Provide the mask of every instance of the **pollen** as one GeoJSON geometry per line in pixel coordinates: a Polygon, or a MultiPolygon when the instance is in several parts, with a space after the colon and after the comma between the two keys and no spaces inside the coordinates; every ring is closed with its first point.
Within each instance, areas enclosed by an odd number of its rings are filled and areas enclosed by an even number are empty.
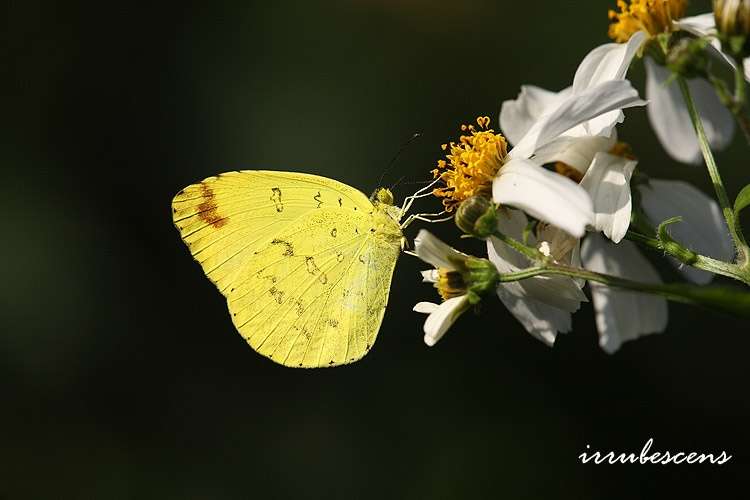
{"type": "Polygon", "coordinates": [[[438,271],[438,278],[435,286],[443,301],[466,294],[467,292],[467,287],[461,273],[453,270],[449,270],[441,267],[438,271]]]}
{"type": "Polygon", "coordinates": [[[619,43],[627,42],[637,31],[645,31],[651,36],[671,32],[673,21],[683,17],[687,8],[688,0],[632,0],[628,2],[624,0],[617,0],[617,6],[621,12],[609,10],[608,14],[610,21],[608,36],[619,43]]]}
{"type": "Polygon", "coordinates": [[[453,211],[463,201],[473,196],[480,195],[488,195],[491,191],[492,181],[502,165],[507,153],[507,142],[501,134],[496,134],[493,129],[488,128],[490,121],[489,117],[477,117],[477,125],[462,125],[461,130],[465,133],[460,136],[458,141],[442,145],[442,149],[448,152],[446,159],[437,161],[437,168],[432,171],[435,178],[439,178],[444,185],[433,190],[433,194],[441,199],[446,211],[453,211]]]}

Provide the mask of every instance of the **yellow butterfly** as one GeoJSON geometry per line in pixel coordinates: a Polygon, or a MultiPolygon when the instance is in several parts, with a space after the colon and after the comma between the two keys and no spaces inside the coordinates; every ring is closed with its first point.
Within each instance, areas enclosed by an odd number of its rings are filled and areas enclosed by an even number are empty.
{"type": "Polygon", "coordinates": [[[419,215],[412,215],[405,224],[399,225],[401,217],[421,191],[406,199],[403,209],[395,206],[389,189],[379,188],[370,199],[358,190],[334,180],[310,174],[268,171],[235,171],[208,178],[179,192],[172,201],[173,220],[187,246],[206,274],[226,298],[234,325],[253,349],[276,362],[289,367],[325,367],[351,363],[363,357],[374,344],[386,308],[392,276],[403,241],[402,228],[419,215]]]}

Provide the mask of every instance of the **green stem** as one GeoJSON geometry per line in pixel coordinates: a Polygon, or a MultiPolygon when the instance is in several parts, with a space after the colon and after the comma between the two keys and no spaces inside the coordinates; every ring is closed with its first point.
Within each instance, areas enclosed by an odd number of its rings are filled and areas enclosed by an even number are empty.
{"type": "Polygon", "coordinates": [[[647,236],[629,229],[625,237],[629,240],[634,242],[642,246],[658,252],[663,255],[666,254],[686,264],[696,268],[738,280],[750,286],[750,275],[736,265],[699,254],[695,254],[695,258],[688,263],[681,260],[679,256],[669,251],[659,239],[647,236]]]}
{"type": "Polygon", "coordinates": [[[735,79],[734,105],[730,107],[730,109],[738,123],[745,137],[746,141],[750,144],[750,120],[745,112],[746,106],[746,84],[742,60],[735,59],[735,69],[734,73],[735,79]]]}
{"type": "Polygon", "coordinates": [[[537,261],[547,259],[540,251],[498,231],[496,231],[491,235],[493,236],[506,244],[521,254],[533,261],[537,261]]]}
{"type": "Polygon", "coordinates": [[[685,78],[677,75],[677,79],[693,125],[697,135],[702,153],[717,196],[718,201],[737,250],[737,261],[740,267],[744,266],[750,257],[750,250],[747,245],[738,220],[731,205],[708,141],[700,116],[697,110],[685,78]]]}
{"type": "Polygon", "coordinates": [[[579,278],[615,287],[661,296],[669,300],[693,305],[713,307],[725,312],[750,318],[750,293],[730,288],[709,287],[683,284],[667,284],[645,283],[587,270],[556,264],[546,264],[539,266],[525,269],[520,272],[501,274],[499,278],[499,282],[507,282],[518,281],[541,275],[559,275],[574,278],[579,278]]]}

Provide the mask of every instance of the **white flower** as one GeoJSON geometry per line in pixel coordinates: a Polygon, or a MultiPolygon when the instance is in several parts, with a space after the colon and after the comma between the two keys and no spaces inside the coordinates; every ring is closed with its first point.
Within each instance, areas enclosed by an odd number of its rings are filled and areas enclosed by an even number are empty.
{"type": "MultiPolygon", "coordinates": [[[[608,353],[613,353],[625,342],[647,334],[663,332],[666,327],[668,316],[668,308],[665,298],[602,285],[594,282],[590,283],[600,346],[608,353]]],[[[581,251],[582,259],[585,267],[590,270],[648,283],[661,283],[660,278],[649,262],[640,253],[635,245],[627,240],[615,245],[607,241],[597,234],[590,234],[584,241],[581,251]]]]}
{"type": "MultiPolygon", "coordinates": [[[[537,150],[531,160],[540,165],[555,162],[572,170],[570,177],[580,181],[580,185],[589,195],[592,202],[593,217],[588,223],[598,231],[602,231],[615,242],[620,242],[629,227],[631,207],[630,178],[637,162],[622,155],[610,154],[616,144],[616,134],[615,125],[622,120],[622,112],[617,110],[605,114],[571,129],[537,150]]],[[[525,86],[517,99],[504,102],[501,110],[500,121],[504,133],[510,138],[523,137],[536,123],[551,114],[575,92],[574,87],[570,87],[557,94],[537,87],[525,86]]],[[[597,75],[587,75],[588,80],[598,86],[597,75]]],[[[587,88],[579,82],[579,93],[587,88]]]]}
{"type": "MultiPolygon", "coordinates": [[[[424,324],[424,342],[429,346],[435,345],[462,313],[468,309],[470,305],[466,293],[453,297],[447,297],[440,305],[428,302],[421,302],[415,305],[414,311],[429,315],[424,324]]],[[[424,229],[420,231],[415,239],[415,252],[420,259],[433,265],[434,269],[422,273],[424,281],[428,282],[437,283],[439,279],[439,271],[455,271],[456,262],[466,261],[468,256],[452,248],[424,229]]]]}
{"type": "MultiPolygon", "coordinates": [[[[641,197],[641,207],[653,225],[657,225],[663,221],[676,216],[682,216],[682,221],[669,226],[670,234],[679,242],[688,248],[701,254],[725,261],[731,260],[734,255],[734,248],[726,223],[716,202],[695,187],[683,181],[650,179],[648,183],[643,184],[638,187],[641,197]]],[[[675,260],[671,261],[692,281],[699,284],[705,284],[711,281],[714,274],[684,265],[675,260]]]]}
{"type": "MultiPolygon", "coordinates": [[[[647,112],[654,131],[665,149],[672,157],[681,162],[697,164],[702,158],[697,138],[677,82],[670,78],[671,74],[667,69],[646,57],[645,62],[647,79],[646,84],[647,112]]],[[[609,43],[593,49],[584,59],[578,69],[573,88],[590,85],[594,81],[623,80],[635,54],[641,53],[646,42],[651,39],[648,33],[640,31],[633,34],[626,43],[609,43]]],[[[723,149],[731,142],[735,126],[732,116],[722,104],[715,90],[704,78],[693,78],[687,82],[700,115],[710,143],[713,149],[723,149]]],[[[697,36],[709,35],[715,33],[712,13],[674,21],[671,29],[680,29],[697,36]]]]}
{"type": "Polygon", "coordinates": [[[586,226],[594,223],[593,208],[590,198],[584,190],[573,181],[541,167],[542,158],[562,157],[565,152],[571,156],[588,156],[581,148],[594,151],[611,144],[612,131],[621,109],[646,104],[638,96],[637,91],[625,80],[603,82],[576,92],[567,92],[557,96],[543,90],[530,87],[526,88],[527,99],[522,95],[515,106],[506,101],[501,112],[501,123],[509,137],[520,138],[508,155],[508,160],[498,173],[493,184],[493,197],[496,202],[518,208],[577,237],[584,235],[586,226]],[[581,143],[580,148],[570,148],[573,143],[581,143]],[[537,96],[540,102],[534,102],[537,96]]]}
{"type": "MultiPolygon", "coordinates": [[[[571,313],[578,310],[581,302],[588,301],[581,290],[583,282],[569,278],[557,276],[540,276],[518,281],[498,284],[497,292],[500,300],[530,334],[549,345],[553,344],[558,332],[568,332],[571,328],[571,313]]],[[[576,239],[553,227],[547,226],[541,230],[538,238],[530,236],[529,244],[536,244],[557,262],[580,266],[579,248],[576,239]]],[[[494,237],[487,240],[488,257],[500,273],[516,272],[531,265],[529,260],[494,237]]],[[[528,222],[526,217],[522,212],[515,210],[499,210],[498,215],[498,230],[505,235],[518,239],[522,239],[522,233],[528,222]]]]}

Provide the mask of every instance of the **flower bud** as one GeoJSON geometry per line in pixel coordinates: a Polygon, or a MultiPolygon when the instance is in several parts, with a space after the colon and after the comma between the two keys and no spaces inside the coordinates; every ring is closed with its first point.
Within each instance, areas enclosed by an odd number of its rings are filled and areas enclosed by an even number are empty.
{"type": "Polygon", "coordinates": [[[714,15],[717,29],[722,35],[727,36],[744,35],[746,36],[750,34],[750,0],[714,0],[714,15]]]}
{"type": "Polygon", "coordinates": [[[488,198],[483,196],[472,196],[461,203],[457,211],[455,219],[455,223],[464,233],[483,238],[490,236],[495,232],[497,226],[496,211],[494,203],[488,198]]]}

